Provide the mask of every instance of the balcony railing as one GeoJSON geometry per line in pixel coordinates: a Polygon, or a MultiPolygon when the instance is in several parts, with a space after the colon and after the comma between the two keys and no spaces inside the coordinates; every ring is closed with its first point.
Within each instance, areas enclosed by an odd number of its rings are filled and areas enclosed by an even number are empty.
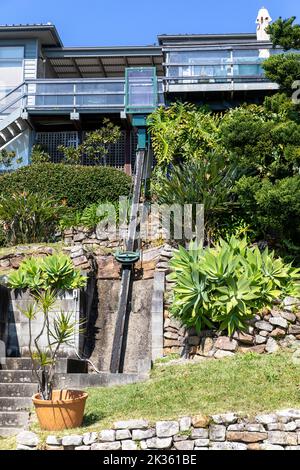
{"type": "Polygon", "coordinates": [[[182,84],[187,83],[224,83],[232,81],[238,82],[267,81],[265,77],[264,72],[261,66],[261,61],[257,61],[256,63],[250,62],[218,64],[205,64],[199,65],[173,64],[167,65],[167,75],[166,80],[170,83],[182,84]]]}
{"type": "Polygon", "coordinates": [[[107,109],[120,110],[124,109],[125,103],[125,81],[121,79],[85,79],[71,80],[60,79],[56,80],[41,80],[29,81],[25,83],[26,89],[26,107],[28,111],[35,110],[39,110],[63,111],[65,110],[82,111],[107,109]]]}
{"type": "MultiPolygon", "coordinates": [[[[19,108],[29,112],[41,112],[46,111],[51,113],[76,112],[82,113],[86,112],[119,112],[125,110],[125,79],[120,79],[108,78],[106,79],[47,79],[29,80],[22,84],[0,100],[0,114],[2,118],[19,108]]],[[[162,81],[160,79],[158,84],[157,101],[158,104],[164,104],[162,81]]]]}

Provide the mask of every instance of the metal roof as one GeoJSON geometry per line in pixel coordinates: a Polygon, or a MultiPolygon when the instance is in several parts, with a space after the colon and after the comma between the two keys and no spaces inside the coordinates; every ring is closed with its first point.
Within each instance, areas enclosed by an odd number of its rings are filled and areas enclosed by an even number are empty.
{"type": "Polygon", "coordinates": [[[47,48],[43,49],[43,56],[51,65],[55,74],[60,78],[83,77],[89,77],[94,75],[100,77],[119,77],[125,75],[125,68],[130,67],[140,67],[151,66],[155,67],[157,71],[157,75],[162,76],[164,72],[162,63],[163,63],[162,49],[158,46],[123,46],[119,47],[100,47],[76,48],[72,47],[52,48],[47,48]]]}
{"type": "Polygon", "coordinates": [[[257,41],[256,33],[228,33],[224,34],[164,34],[158,35],[158,39],[159,45],[164,46],[168,45],[189,44],[214,44],[216,45],[221,43],[224,44],[233,42],[238,43],[257,41]]]}
{"type": "Polygon", "coordinates": [[[0,25],[0,39],[31,39],[35,38],[39,39],[42,46],[55,46],[62,47],[63,44],[56,28],[53,24],[49,23],[45,24],[28,24],[24,25],[20,24],[10,24],[0,25]]]}

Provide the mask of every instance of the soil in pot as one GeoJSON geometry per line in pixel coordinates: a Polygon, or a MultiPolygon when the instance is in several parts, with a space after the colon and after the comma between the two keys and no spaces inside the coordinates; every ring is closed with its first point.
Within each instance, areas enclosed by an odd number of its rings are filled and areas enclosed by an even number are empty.
{"type": "Polygon", "coordinates": [[[88,394],[85,392],[77,390],[54,390],[52,396],[52,400],[40,400],[40,393],[33,396],[33,401],[40,426],[44,430],[55,431],[74,428],[81,426],[83,420],[85,404],[88,394]]]}

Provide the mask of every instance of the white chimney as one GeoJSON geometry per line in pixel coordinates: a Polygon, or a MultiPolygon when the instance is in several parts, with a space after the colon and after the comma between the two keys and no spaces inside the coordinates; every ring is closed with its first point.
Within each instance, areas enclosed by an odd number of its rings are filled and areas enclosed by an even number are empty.
{"type": "Polygon", "coordinates": [[[266,33],[266,29],[269,24],[271,23],[272,19],[268,11],[265,7],[263,7],[259,10],[256,21],[257,25],[257,40],[260,41],[269,41],[270,39],[269,35],[266,33]]]}

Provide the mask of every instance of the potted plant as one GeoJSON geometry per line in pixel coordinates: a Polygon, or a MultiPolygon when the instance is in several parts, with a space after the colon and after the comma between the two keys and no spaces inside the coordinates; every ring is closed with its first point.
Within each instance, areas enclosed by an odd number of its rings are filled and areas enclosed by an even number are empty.
{"type": "Polygon", "coordinates": [[[20,265],[19,269],[9,275],[8,284],[10,288],[29,292],[32,301],[22,313],[28,318],[28,349],[32,362],[32,369],[38,383],[38,393],[33,396],[33,401],[41,428],[51,431],[81,426],[87,394],[77,390],[54,390],[55,366],[64,345],[72,345],[75,333],[80,331],[81,326],[74,318],[72,313],[62,311],[54,313],[54,306],[61,294],[67,291],[84,287],[87,279],[73,265],[69,257],[62,254],[55,254],[43,258],[39,257],[27,259],[20,265]]]}

